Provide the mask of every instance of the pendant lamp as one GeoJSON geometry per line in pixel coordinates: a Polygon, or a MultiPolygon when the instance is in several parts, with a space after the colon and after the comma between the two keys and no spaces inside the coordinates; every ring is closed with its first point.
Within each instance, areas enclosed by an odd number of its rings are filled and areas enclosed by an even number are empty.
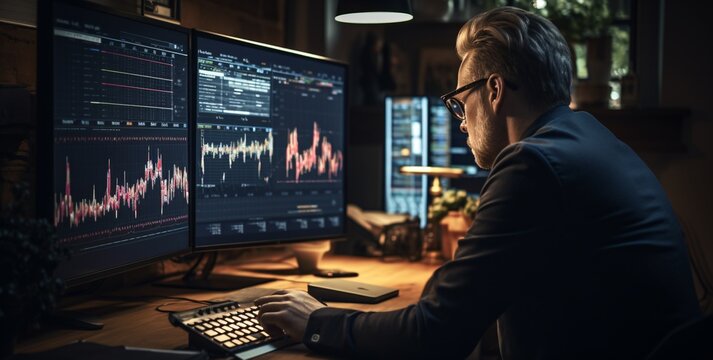
{"type": "Polygon", "coordinates": [[[409,0],[339,0],[335,20],[339,22],[357,24],[379,24],[403,22],[413,19],[411,8],[409,0]]]}

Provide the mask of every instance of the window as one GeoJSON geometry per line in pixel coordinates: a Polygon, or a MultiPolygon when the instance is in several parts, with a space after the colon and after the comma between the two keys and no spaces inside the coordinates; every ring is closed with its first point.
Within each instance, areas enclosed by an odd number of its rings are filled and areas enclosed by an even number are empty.
{"type": "Polygon", "coordinates": [[[575,60],[576,77],[581,81],[586,81],[591,78],[587,70],[587,39],[610,35],[612,40],[611,47],[611,66],[609,84],[612,89],[610,96],[609,106],[613,108],[620,108],[620,82],[622,77],[634,71],[635,61],[635,12],[637,0],[499,0],[490,3],[494,6],[516,6],[543,15],[552,21],[560,30],[574,50],[575,60]]]}

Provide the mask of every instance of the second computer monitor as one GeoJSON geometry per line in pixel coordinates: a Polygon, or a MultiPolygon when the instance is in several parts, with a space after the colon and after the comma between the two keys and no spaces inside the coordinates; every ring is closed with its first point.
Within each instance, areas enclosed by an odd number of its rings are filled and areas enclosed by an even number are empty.
{"type": "Polygon", "coordinates": [[[346,65],[307,54],[197,31],[193,40],[196,63],[195,192],[195,248],[254,245],[340,237],[344,234],[345,210],[345,162],[346,65]]]}
{"type": "Polygon", "coordinates": [[[387,213],[403,213],[418,217],[425,227],[429,200],[427,177],[401,174],[399,170],[401,166],[430,166],[460,168],[464,170],[464,176],[460,179],[441,179],[444,188],[452,187],[465,190],[471,193],[478,193],[488,172],[476,166],[474,158],[467,144],[467,135],[460,131],[460,122],[453,118],[439,98],[422,96],[392,96],[385,99],[385,125],[386,141],[384,154],[385,168],[384,207],[387,213]]]}
{"type": "Polygon", "coordinates": [[[407,175],[400,172],[401,166],[429,166],[428,147],[428,99],[424,97],[387,97],[385,101],[385,141],[385,209],[387,213],[399,213],[408,214],[419,218],[422,226],[425,226],[428,196],[427,191],[427,177],[420,175],[407,175]]]}
{"type": "Polygon", "coordinates": [[[90,280],[189,250],[189,190],[188,107],[190,55],[188,30],[165,23],[117,13],[88,3],[69,1],[40,2],[38,24],[39,76],[38,93],[40,125],[38,129],[38,187],[39,211],[53,223],[59,243],[70,251],[72,256],[58,266],[57,275],[70,285],[90,280]]]}

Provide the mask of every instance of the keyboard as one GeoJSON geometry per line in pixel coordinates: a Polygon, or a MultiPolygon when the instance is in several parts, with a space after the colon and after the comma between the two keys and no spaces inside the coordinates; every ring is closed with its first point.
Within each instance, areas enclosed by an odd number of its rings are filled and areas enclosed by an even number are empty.
{"type": "Polygon", "coordinates": [[[257,315],[259,308],[252,303],[239,303],[232,301],[221,303],[181,312],[169,314],[169,320],[173,325],[181,328],[189,333],[189,346],[193,348],[202,349],[214,354],[231,355],[241,359],[249,359],[263,354],[296,343],[285,336],[272,336],[265,331],[258,321],[257,315]]]}

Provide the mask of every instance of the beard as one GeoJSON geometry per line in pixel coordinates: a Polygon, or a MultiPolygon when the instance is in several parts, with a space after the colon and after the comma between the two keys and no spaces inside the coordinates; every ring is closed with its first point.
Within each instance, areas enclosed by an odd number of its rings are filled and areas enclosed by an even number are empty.
{"type": "Polygon", "coordinates": [[[479,120],[474,125],[474,136],[469,135],[467,141],[475,160],[476,164],[480,167],[487,170],[491,169],[497,156],[508,144],[507,128],[505,122],[498,119],[491,113],[485,113],[487,110],[478,115],[479,120]]]}

